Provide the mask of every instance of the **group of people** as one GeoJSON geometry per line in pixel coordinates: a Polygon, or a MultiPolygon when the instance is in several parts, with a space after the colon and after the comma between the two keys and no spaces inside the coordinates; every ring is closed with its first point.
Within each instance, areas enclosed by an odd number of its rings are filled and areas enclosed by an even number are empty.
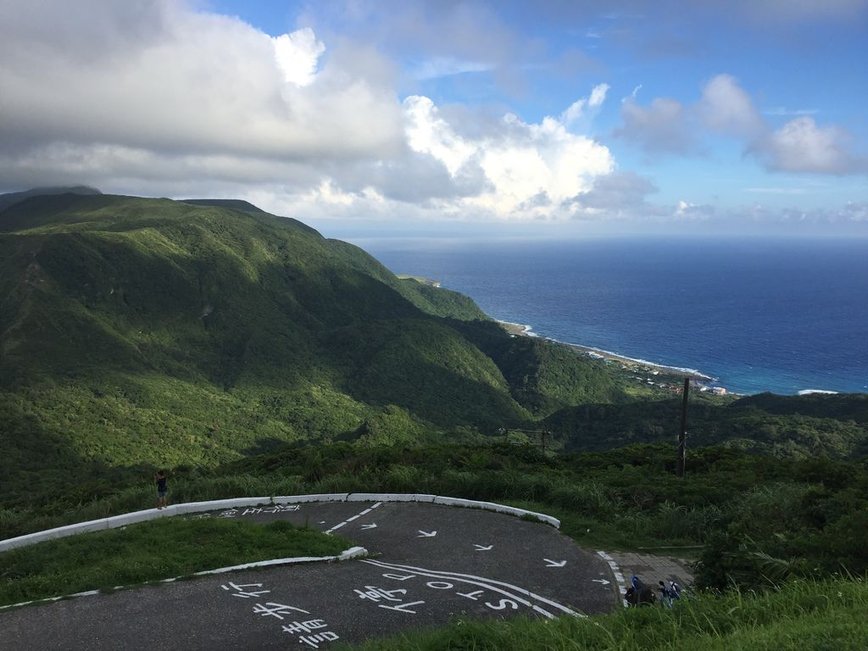
{"type": "MultiPolygon", "coordinates": [[[[631,585],[627,588],[624,598],[629,606],[652,605],[658,599],[652,587],[644,583],[639,577],[635,575],[631,577],[631,585]]],[[[669,580],[667,585],[663,580],[659,581],[657,590],[660,594],[660,602],[665,607],[672,607],[674,601],[681,598],[681,588],[678,583],[673,580],[669,580]]]]}

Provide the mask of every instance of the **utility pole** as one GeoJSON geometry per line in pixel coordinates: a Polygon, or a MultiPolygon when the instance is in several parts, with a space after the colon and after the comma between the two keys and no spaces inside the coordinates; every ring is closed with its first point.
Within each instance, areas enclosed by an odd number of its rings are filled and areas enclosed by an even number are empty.
{"type": "Polygon", "coordinates": [[[685,473],[686,451],[687,419],[688,398],[690,381],[690,377],[685,377],[683,388],[682,410],[681,417],[681,424],[678,443],[677,469],[676,473],[679,478],[683,478],[685,473]]]}

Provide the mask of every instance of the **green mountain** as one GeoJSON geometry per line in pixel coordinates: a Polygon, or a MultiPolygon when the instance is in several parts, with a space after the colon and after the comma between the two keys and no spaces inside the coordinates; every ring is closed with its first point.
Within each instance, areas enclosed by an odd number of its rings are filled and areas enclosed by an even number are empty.
{"type": "MultiPolygon", "coordinates": [[[[673,439],[678,431],[679,400],[660,388],[637,387],[626,372],[550,341],[511,335],[485,315],[468,297],[409,278],[399,279],[360,248],[324,237],[296,220],[273,216],[243,201],[149,199],[104,195],[93,192],[0,195],[0,298],[0,507],[77,488],[88,494],[87,482],[125,478],[154,466],[209,468],[290,443],[356,441],[362,445],[479,442],[506,432],[511,439],[535,441],[543,428],[553,449],[588,450],[673,439]]],[[[693,399],[690,410],[691,445],[723,444],[783,456],[854,456],[868,452],[868,396],[762,396],[737,399],[693,399]]]]}
{"type": "Polygon", "coordinates": [[[58,473],[123,465],[212,465],[285,442],[366,437],[373,442],[412,442],[429,438],[478,436],[526,424],[536,416],[585,399],[608,402],[624,397],[618,383],[601,365],[543,342],[509,336],[465,296],[410,279],[399,279],[358,247],[325,238],[299,221],[269,215],[244,202],[196,200],[183,202],[105,195],[53,194],[17,200],[0,213],[0,476],[14,485],[59,481],[58,473]]]}
{"type": "Polygon", "coordinates": [[[92,195],[101,193],[98,189],[87,186],[58,186],[56,187],[48,187],[36,188],[24,191],[8,193],[0,195],[0,211],[1,211],[14,204],[35,196],[66,194],[92,195]]]}

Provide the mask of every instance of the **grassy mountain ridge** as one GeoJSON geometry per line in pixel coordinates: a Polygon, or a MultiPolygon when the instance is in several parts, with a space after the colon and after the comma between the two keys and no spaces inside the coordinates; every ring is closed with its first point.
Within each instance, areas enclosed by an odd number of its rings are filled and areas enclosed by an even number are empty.
{"type": "Polygon", "coordinates": [[[88,186],[59,186],[55,187],[42,187],[23,191],[0,194],[0,211],[1,211],[14,204],[35,196],[66,194],[78,194],[82,195],[101,194],[98,189],[88,186]]]}
{"type": "MultiPolygon", "coordinates": [[[[410,432],[425,437],[456,427],[478,432],[527,421],[532,416],[523,396],[506,376],[517,357],[506,352],[493,359],[460,327],[488,319],[469,298],[394,275],[358,247],[325,238],[300,222],[231,206],[105,195],[35,195],[0,212],[0,400],[5,428],[0,473],[10,478],[47,472],[60,475],[91,463],[112,466],[213,464],[284,442],[362,435],[405,440],[410,432]],[[50,449],[57,452],[39,456],[31,452],[50,449]]],[[[571,361],[592,381],[606,378],[604,371],[575,356],[571,361]]],[[[489,338],[513,341],[492,323],[489,338]]]]}

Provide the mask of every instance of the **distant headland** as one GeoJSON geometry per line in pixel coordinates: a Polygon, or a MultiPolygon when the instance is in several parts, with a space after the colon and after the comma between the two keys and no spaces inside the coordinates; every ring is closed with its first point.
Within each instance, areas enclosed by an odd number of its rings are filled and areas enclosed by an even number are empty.
{"type": "MultiPolygon", "coordinates": [[[[632,358],[612,352],[589,346],[556,340],[548,337],[543,338],[569,347],[594,359],[620,364],[620,369],[629,374],[631,379],[661,388],[681,392],[681,383],[673,380],[686,377],[690,378],[692,385],[702,392],[710,392],[720,396],[732,393],[725,388],[715,384],[716,378],[694,369],[664,365],[641,359],[632,358]]],[[[540,337],[533,331],[532,326],[498,320],[499,324],[512,335],[519,336],[540,337]]]]}

